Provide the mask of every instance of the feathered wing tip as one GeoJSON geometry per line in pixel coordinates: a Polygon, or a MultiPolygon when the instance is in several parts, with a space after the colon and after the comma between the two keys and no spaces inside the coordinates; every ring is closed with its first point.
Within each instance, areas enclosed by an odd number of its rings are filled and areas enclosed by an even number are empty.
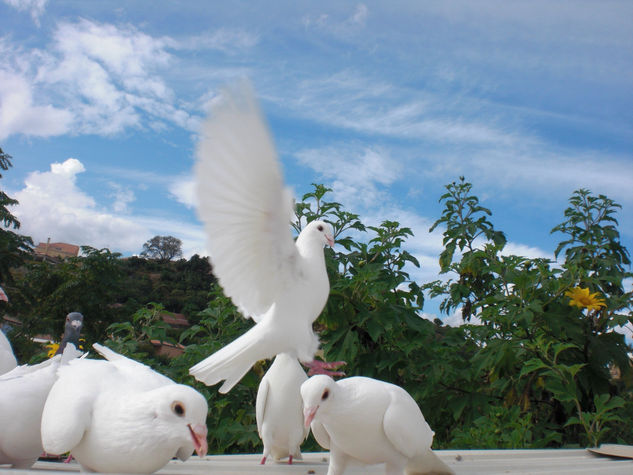
{"type": "Polygon", "coordinates": [[[219,393],[226,393],[231,390],[257,361],[274,356],[275,351],[268,351],[268,348],[274,348],[275,343],[262,338],[263,328],[259,323],[232,342],[189,369],[189,374],[209,386],[224,380],[224,384],[219,389],[219,393]]]}
{"type": "Polygon", "coordinates": [[[67,344],[62,354],[61,358],[60,365],[64,365],[73,360],[77,358],[84,357],[85,355],[81,350],[76,349],[75,345],[71,343],[67,343],[67,344]]]}
{"type": "Polygon", "coordinates": [[[119,359],[125,359],[125,357],[119,354],[107,347],[98,343],[93,343],[93,347],[97,352],[100,355],[104,358],[109,361],[113,361],[119,359]]]}
{"type": "Polygon", "coordinates": [[[410,461],[405,470],[405,475],[453,475],[456,473],[429,448],[426,452],[421,455],[415,457],[410,461]]]}

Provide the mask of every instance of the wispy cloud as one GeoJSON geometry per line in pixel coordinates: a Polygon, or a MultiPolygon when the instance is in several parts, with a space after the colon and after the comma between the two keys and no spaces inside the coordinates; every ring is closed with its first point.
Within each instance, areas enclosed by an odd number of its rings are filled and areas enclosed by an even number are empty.
{"type": "Polygon", "coordinates": [[[295,93],[287,93],[277,99],[298,116],[331,126],[341,128],[367,136],[379,136],[385,138],[406,139],[419,142],[424,141],[439,144],[455,144],[484,145],[493,143],[507,146],[532,139],[527,135],[512,129],[499,118],[491,114],[481,116],[481,103],[474,100],[462,100],[402,86],[398,84],[366,76],[359,71],[345,69],[326,76],[320,75],[314,78],[304,79],[299,82],[295,93]]]}
{"type": "Polygon", "coordinates": [[[302,20],[304,27],[310,29],[315,29],[321,32],[338,37],[346,37],[357,34],[364,29],[369,13],[368,7],[362,3],[358,3],[351,12],[348,5],[345,3],[343,8],[335,12],[309,14],[304,16],[302,20]]]}
{"type": "Polygon", "coordinates": [[[44,13],[46,5],[49,0],[4,0],[5,3],[16,9],[20,11],[25,11],[29,12],[35,24],[39,27],[40,25],[40,18],[44,13]]]}
{"type": "Polygon", "coordinates": [[[252,48],[259,42],[259,36],[252,32],[241,29],[219,28],[219,29],[199,35],[192,36],[170,41],[170,46],[176,49],[201,51],[206,50],[216,50],[231,54],[236,54],[252,48]]]}
{"type": "Polygon", "coordinates": [[[385,193],[384,186],[392,184],[398,179],[401,172],[401,164],[390,157],[386,151],[375,148],[358,148],[338,145],[321,149],[306,149],[298,151],[296,155],[300,163],[316,172],[320,178],[330,183],[335,192],[334,198],[344,202],[351,206],[361,206],[365,208],[383,200],[385,193]]]}
{"type": "Polygon", "coordinates": [[[46,50],[35,49],[27,51],[13,48],[6,38],[0,46],[6,60],[0,70],[2,78],[0,116],[3,137],[15,134],[49,136],[68,133],[109,135],[119,133],[127,129],[148,127],[160,129],[172,124],[193,131],[199,119],[180,106],[173,91],[161,76],[171,65],[173,58],[169,50],[172,40],[165,37],[152,37],[129,25],[116,26],[83,19],[76,22],[61,22],[54,31],[52,41],[46,50]],[[38,93],[36,98],[33,93],[36,88],[38,93]]]}

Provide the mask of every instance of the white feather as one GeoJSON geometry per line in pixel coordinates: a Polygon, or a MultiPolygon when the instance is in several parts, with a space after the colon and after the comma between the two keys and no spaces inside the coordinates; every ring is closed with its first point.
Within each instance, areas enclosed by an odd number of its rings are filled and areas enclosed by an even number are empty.
{"type": "MultiPolygon", "coordinates": [[[[207,413],[207,403],[202,395],[190,387],[178,384],[143,365],[96,343],[94,348],[109,360],[80,359],[75,361],[61,369],[58,381],[54,384],[44,407],[41,426],[43,448],[50,454],[60,454],[70,451],[84,470],[114,473],[151,473],[163,467],[174,455],[184,460],[194,451],[194,442],[189,427],[204,427],[207,413]],[[185,414],[181,416],[173,411],[176,403],[181,403],[185,414]]],[[[203,447],[206,453],[206,434],[203,447]]]]}
{"type": "Polygon", "coordinates": [[[253,318],[258,324],[233,342],[190,369],[191,374],[209,386],[225,380],[219,391],[228,392],[256,361],[285,352],[306,362],[312,361],[319,341],[312,331],[312,322],[316,319],[326,303],[329,287],[323,251],[324,244],[333,243],[331,227],[326,223],[314,221],[303,230],[295,243],[291,234],[292,198],[288,190],[284,188],[280,165],[269,133],[249,84],[241,83],[233,89],[225,91],[216,103],[209,118],[204,124],[199,144],[196,177],[199,215],[205,226],[213,271],[226,294],[245,315],[253,318]]]}
{"type": "Polygon", "coordinates": [[[0,464],[9,464],[17,468],[25,469],[31,467],[42,452],[40,429],[43,408],[50,390],[57,378],[57,372],[60,365],[65,364],[71,359],[81,355],[70,343],[65,349],[63,355],[58,355],[37,365],[21,365],[0,377],[0,464]]]}
{"type": "Polygon", "coordinates": [[[199,214],[205,226],[214,272],[227,295],[248,316],[258,317],[270,307],[282,288],[294,277],[297,269],[293,265],[297,255],[289,226],[293,205],[291,195],[283,186],[282,175],[273,143],[250,86],[242,82],[233,91],[226,91],[216,103],[211,116],[204,124],[199,146],[196,173],[199,214]]]}
{"type": "Polygon", "coordinates": [[[308,435],[309,429],[304,427],[300,386],[306,380],[307,376],[298,361],[290,355],[283,353],[278,355],[260,383],[258,390],[256,402],[256,416],[258,432],[264,446],[263,457],[267,458],[271,454],[276,461],[292,455],[296,459],[301,459],[300,445],[308,435]]]}
{"type": "Polygon", "coordinates": [[[312,430],[320,444],[325,443],[331,454],[328,475],[341,475],[351,459],[366,464],[385,463],[386,474],[420,474],[424,473],[449,474],[454,472],[431,451],[433,433],[413,398],[399,386],[365,377],[350,377],[336,382],[328,376],[318,375],[312,377],[302,385],[301,392],[306,416],[313,413],[312,430]]]}
{"type": "Polygon", "coordinates": [[[11,370],[17,366],[17,361],[15,357],[10,343],[8,339],[2,330],[0,330],[0,375],[1,375],[11,370]]]}

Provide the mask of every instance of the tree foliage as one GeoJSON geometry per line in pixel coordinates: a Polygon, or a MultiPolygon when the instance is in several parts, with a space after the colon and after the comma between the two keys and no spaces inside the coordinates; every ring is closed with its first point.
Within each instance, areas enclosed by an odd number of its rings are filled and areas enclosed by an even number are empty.
{"type": "MultiPolygon", "coordinates": [[[[18,201],[9,197],[4,191],[0,189],[0,222],[2,225],[0,228],[0,282],[4,284],[12,284],[13,278],[9,269],[19,267],[23,263],[32,249],[33,243],[30,237],[21,235],[16,232],[20,227],[20,222],[11,212],[8,207],[17,205],[18,201]]],[[[12,166],[11,157],[0,148],[0,169],[6,171],[12,166]]],[[[2,175],[0,172],[0,179],[2,175]]]]}
{"type": "MultiPolygon", "coordinates": [[[[621,245],[613,215],[618,205],[602,195],[595,197],[585,190],[575,191],[565,212],[565,221],[552,230],[566,235],[555,254],[564,250],[565,259],[560,266],[545,259],[531,259],[514,255],[502,255],[506,240],[488,222],[489,210],[480,207],[476,198],[469,194],[472,186],[462,180],[447,186],[448,192],[440,198],[446,206],[442,217],[433,227],[443,224],[445,250],[441,257],[442,269],[450,275],[449,280],[430,283],[424,286],[432,296],[443,296],[443,309],[448,312],[461,306],[464,319],[477,315],[483,325],[470,327],[470,337],[475,345],[471,358],[477,373],[466,378],[459,374],[451,385],[462,389],[446,396],[449,403],[476,393],[481,399],[481,410],[469,416],[458,410],[453,414],[457,422],[469,425],[475,422],[492,427],[499,411],[504,412],[521,408],[519,417],[530,416],[532,445],[556,442],[566,444],[597,444],[606,434],[605,422],[622,422],[614,412],[625,404],[620,394],[630,399],[631,363],[628,354],[630,350],[623,337],[615,328],[631,321],[631,293],[624,290],[621,280],[632,275],[623,267],[629,263],[627,250],[621,245]],[[571,306],[568,296],[575,289],[587,289],[600,295],[606,304],[598,310],[571,306]],[[462,252],[458,255],[452,253],[457,247],[462,252]],[[616,368],[619,378],[612,377],[616,368]]],[[[462,431],[455,440],[464,441],[462,431]]]]}
{"type": "MultiPolygon", "coordinates": [[[[631,278],[629,253],[620,241],[615,214],[620,206],[605,196],[578,189],[571,197],[562,222],[551,231],[563,237],[556,251],[559,262],[508,254],[505,234],[493,226],[491,210],[481,205],[470,184],[462,178],[448,185],[440,200],[445,209],[430,230],[443,233],[444,248],[439,257],[442,279],[425,283],[414,282],[409,272],[420,264],[406,248],[413,231],[392,220],[367,225],[337,202],[328,201],[329,188],[317,184],[297,205],[297,218],[292,227],[298,232],[314,218],[331,222],[338,246],[324,250],[331,290],[326,307],[314,326],[322,342],[323,358],[347,361],[346,374],[374,377],[403,386],[415,397],[435,433],[435,447],[484,448],[515,448],[594,445],[604,442],[633,443],[630,427],[633,420],[631,349],[617,328],[633,321],[633,296],[624,283],[631,278]],[[461,312],[465,325],[453,328],[421,317],[425,298],[440,298],[443,313],[461,312]]],[[[187,369],[246,331],[254,323],[242,317],[216,283],[207,260],[196,255],[189,260],[122,259],[106,250],[86,250],[86,255],[53,268],[44,263],[33,263],[19,283],[25,306],[18,300],[10,308],[34,326],[77,305],[87,313],[116,312],[108,318],[96,316],[95,321],[109,322],[109,327],[97,326],[93,338],[146,363],[175,380],[196,387],[209,401],[210,448],[215,453],[252,452],[262,450],[256,431],[254,406],[257,387],[270,362],[259,362],[226,396],[193,380],[187,369]],[[184,331],[167,326],[160,315],[186,309],[193,325],[184,331]],[[182,355],[172,359],[157,354],[153,339],[184,347],[182,355]]],[[[318,449],[313,440],[304,447],[318,449]]]]}
{"type": "Polygon", "coordinates": [[[141,256],[152,259],[156,259],[162,261],[168,261],[173,259],[182,257],[182,241],[179,239],[172,236],[159,236],[157,235],[146,242],[143,246],[143,251],[141,252],[141,256]]]}

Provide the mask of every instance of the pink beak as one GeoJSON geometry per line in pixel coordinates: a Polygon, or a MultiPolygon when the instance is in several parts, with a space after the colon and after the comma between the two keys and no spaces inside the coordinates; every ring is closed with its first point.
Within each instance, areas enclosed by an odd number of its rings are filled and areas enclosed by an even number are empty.
{"type": "Polygon", "coordinates": [[[303,412],[304,414],[304,424],[306,428],[309,427],[314,418],[319,407],[320,406],[316,406],[316,407],[309,408],[305,408],[303,412]]]}
{"type": "Polygon", "coordinates": [[[326,234],[326,239],[329,246],[332,247],[334,246],[335,242],[332,236],[326,234]]]}
{"type": "Polygon", "coordinates": [[[194,443],[195,450],[198,456],[202,457],[206,455],[208,450],[207,435],[208,431],[206,426],[202,424],[197,424],[193,425],[189,424],[188,425],[189,430],[194,443]]]}

